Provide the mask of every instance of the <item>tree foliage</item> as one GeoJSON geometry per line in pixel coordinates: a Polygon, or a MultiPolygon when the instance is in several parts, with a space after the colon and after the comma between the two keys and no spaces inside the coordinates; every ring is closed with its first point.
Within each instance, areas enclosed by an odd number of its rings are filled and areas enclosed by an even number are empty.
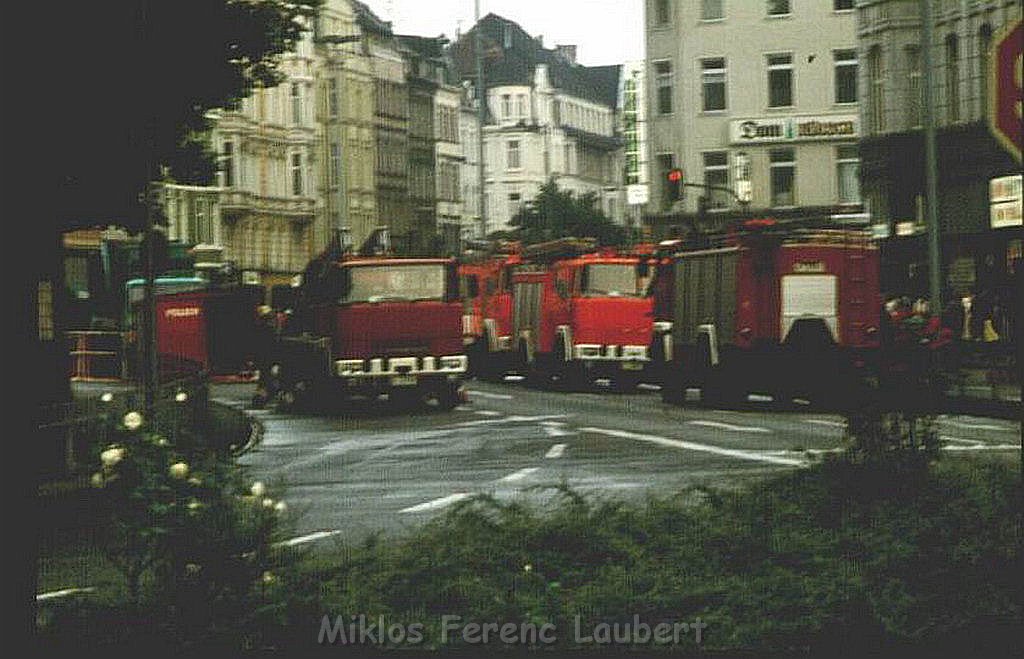
{"type": "Polygon", "coordinates": [[[571,191],[560,190],[553,179],[542,186],[538,195],[524,206],[512,219],[511,224],[515,229],[512,234],[527,245],[567,237],[593,237],[602,245],[621,245],[627,238],[626,230],[612,222],[599,208],[597,196],[593,192],[578,196],[571,191]]]}
{"type": "Polygon", "coordinates": [[[46,47],[54,57],[49,68],[41,66],[39,79],[50,83],[39,93],[41,114],[32,119],[46,123],[58,152],[43,162],[47,187],[56,186],[56,218],[61,228],[105,222],[136,226],[142,217],[137,195],[167,166],[174,181],[192,184],[210,184],[216,167],[206,139],[210,125],[206,115],[212,109],[234,107],[257,86],[274,86],[283,79],[278,68],[280,55],[293,49],[323,0],[110,0],[99,3],[65,3],[57,15],[44,21],[46,47]]]}

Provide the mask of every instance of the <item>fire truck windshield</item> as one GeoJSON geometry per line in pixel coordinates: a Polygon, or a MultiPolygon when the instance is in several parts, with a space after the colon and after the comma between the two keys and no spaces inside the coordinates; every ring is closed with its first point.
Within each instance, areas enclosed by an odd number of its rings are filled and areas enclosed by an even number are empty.
{"type": "Polygon", "coordinates": [[[634,265],[626,263],[618,264],[593,264],[585,266],[582,292],[585,297],[639,297],[643,293],[634,265]]]}
{"type": "Polygon", "coordinates": [[[446,272],[445,266],[441,264],[393,265],[357,266],[343,268],[348,274],[343,280],[342,290],[337,302],[344,304],[357,303],[376,303],[392,301],[444,300],[445,296],[446,272]]]}

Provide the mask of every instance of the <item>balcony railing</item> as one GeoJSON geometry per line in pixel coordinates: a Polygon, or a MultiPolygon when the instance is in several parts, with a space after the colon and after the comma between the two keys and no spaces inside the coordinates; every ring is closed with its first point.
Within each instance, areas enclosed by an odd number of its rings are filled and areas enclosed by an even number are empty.
{"type": "Polygon", "coordinates": [[[248,191],[231,189],[223,192],[221,198],[221,211],[248,212],[258,211],[264,213],[290,217],[297,220],[311,220],[315,210],[315,201],[309,197],[264,197],[248,191]]]}

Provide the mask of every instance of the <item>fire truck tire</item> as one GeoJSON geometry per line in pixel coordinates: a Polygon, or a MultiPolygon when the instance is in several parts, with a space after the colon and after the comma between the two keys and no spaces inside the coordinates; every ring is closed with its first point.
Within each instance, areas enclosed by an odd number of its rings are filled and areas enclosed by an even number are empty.
{"type": "Polygon", "coordinates": [[[460,387],[458,383],[449,383],[436,394],[436,398],[438,409],[442,411],[452,411],[460,402],[460,387]]]}

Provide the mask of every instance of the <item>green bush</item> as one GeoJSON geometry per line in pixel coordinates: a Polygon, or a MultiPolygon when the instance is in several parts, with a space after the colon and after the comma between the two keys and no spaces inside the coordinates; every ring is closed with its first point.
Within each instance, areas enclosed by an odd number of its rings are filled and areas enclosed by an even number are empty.
{"type": "MultiPolygon", "coordinates": [[[[628,622],[635,613],[648,623],[701,620],[707,624],[701,645],[709,649],[776,651],[859,651],[934,643],[938,647],[1005,647],[1016,639],[1010,632],[1022,614],[1022,592],[1010,575],[1021,573],[1020,479],[1014,470],[999,464],[948,463],[909,476],[900,467],[835,460],[732,493],[690,491],[688,496],[650,500],[642,506],[586,501],[567,491],[555,507],[543,512],[483,497],[465,503],[400,542],[371,541],[307,563],[297,577],[304,595],[284,604],[292,630],[282,628],[278,644],[308,646],[323,615],[382,615],[390,622],[427,622],[424,645],[440,647],[440,615],[459,615],[465,620],[556,624],[559,647],[572,648],[575,616],[586,630],[601,622],[628,622]]],[[[687,635],[681,648],[697,649],[695,638],[687,635]]]]}
{"type": "Polygon", "coordinates": [[[279,624],[275,603],[280,599],[281,573],[294,556],[275,545],[285,537],[284,504],[271,498],[264,484],[246,482],[244,471],[216,452],[181,451],[165,436],[149,431],[139,412],[129,412],[113,434],[111,444],[96,449],[99,469],[92,477],[92,485],[103,494],[99,523],[105,531],[99,541],[110,562],[120,571],[123,581],[122,597],[84,598],[42,607],[40,638],[54,644],[170,644],[176,647],[221,647],[234,650],[259,642],[260,630],[279,624]]]}

